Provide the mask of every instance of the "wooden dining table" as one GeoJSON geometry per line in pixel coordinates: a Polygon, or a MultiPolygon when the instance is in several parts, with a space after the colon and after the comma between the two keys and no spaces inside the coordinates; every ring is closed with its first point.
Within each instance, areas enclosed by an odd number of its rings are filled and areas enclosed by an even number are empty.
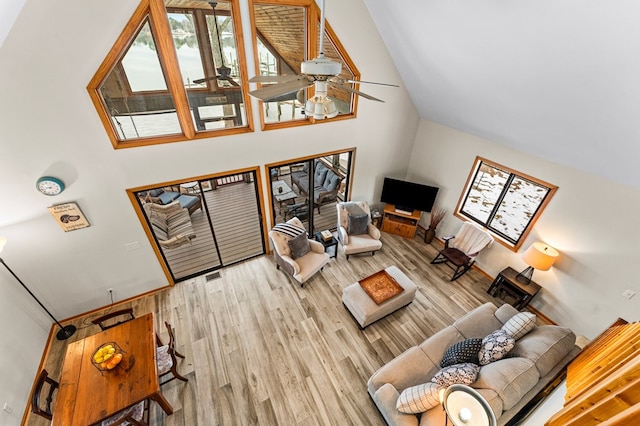
{"type": "Polygon", "coordinates": [[[153,313],[145,315],[69,344],[64,358],[58,391],[53,411],[52,426],[90,426],[102,421],[123,410],[147,399],[155,400],[169,416],[174,410],[161,393],[156,361],[156,343],[153,313]],[[122,361],[112,370],[102,371],[92,363],[93,354],[101,345],[114,341],[123,351],[122,361]]]}

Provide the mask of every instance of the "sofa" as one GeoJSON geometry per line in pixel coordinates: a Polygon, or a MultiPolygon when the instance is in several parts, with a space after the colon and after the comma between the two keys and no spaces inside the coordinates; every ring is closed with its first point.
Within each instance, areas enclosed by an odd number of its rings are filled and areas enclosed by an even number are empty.
{"type": "Polygon", "coordinates": [[[161,188],[140,192],[139,197],[145,201],[150,201],[157,204],[167,205],[177,200],[183,208],[187,209],[190,215],[202,207],[201,199],[199,195],[192,195],[182,194],[178,192],[170,191],[166,191],[161,188]]]}
{"type": "MultiPolygon", "coordinates": [[[[318,213],[320,213],[320,206],[324,204],[336,201],[338,192],[343,178],[330,169],[326,167],[323,163],[316,159],[314,162],[313,188],[314,196],[314,207],[318,207],[318,213]]],[[[308,197],[310,192],[309,189],[309,162],[305,162],[301,170],[292,171],[291,176],[291,181],[298,189],[301,194],[308,197]]]]}
{"type": "MultiPolygon", "coordinates": [[[[422,413],[412,414],[401,412],[395,407],[403,390],[429,382],[441,369],[441,362],[446,351],[457,343],[467,339],[484,337],[501,328],[519,311],[507,304],[497,308],[493,303],[486,303],[464,315],[453,324],[441,330],[418,345],[410,348],[383,366],[371,376],[367,384],[369,394],[388,425],[445,425],[445,413],[439,404],[422,413]]],[[[515,346],[503,358],[481,366],[474,382],[468,385],[477,390],[488,402],[495,414],[499,425],[504,425],[511,419],[544,388],[557,377],[580,350],[575,344],[576,336],[569,328],[552,325],[535,325],[532,330],[515,341],[515,346]]]]}

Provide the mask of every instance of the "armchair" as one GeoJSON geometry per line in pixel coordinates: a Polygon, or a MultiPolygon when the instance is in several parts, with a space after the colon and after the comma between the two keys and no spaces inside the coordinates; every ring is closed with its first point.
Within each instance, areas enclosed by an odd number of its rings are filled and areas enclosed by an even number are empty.
{"type": "Polygon", "coordinates": [[[350,255],[361,253],[370,252],[373,254],[383,246],[380,240],[380,231],[371,222],[369,205],[365,202],[343,202],[337,204],[338,232],[338,239],[348,261],[350,255]]]}
{"type": "Polygon", "coordinates": [[[493,237],[486,231],[469,222],[465,222],[462,227],[455,236],[444,237],[445,246],[431,262],[431,264],[446,263],[455,270],[451,280],[452,282],[467,272],[472,266],[479,252],[493,243],[493,237]]]}
{"type": "MultiPolygon", "coordinates": [[[[276,225],[268,234],[274,248],[274,258],[278,269],[282,268],[282,270],[289,274],[300,283],[302,288],[307,280],[317,272],[321,270],[330,260],[330,256],[325,253],[323,245],[316,241],[307,238],[309,246],[309,251],[303,255],[296,258],[295,253],[293,253],[289,243],[294,237],[277,229],[281,228],[276,225]]],[[[306,238],[306,232],[302,223],[296,216],[285,223],[298,228],[304,233],[304,237],[299,238],[306,238]]]]}

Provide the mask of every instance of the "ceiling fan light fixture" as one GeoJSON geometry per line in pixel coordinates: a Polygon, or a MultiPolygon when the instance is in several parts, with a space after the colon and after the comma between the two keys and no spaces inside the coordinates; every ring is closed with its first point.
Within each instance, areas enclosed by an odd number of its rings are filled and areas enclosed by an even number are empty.
{"type": "Polygon", "coordinates": [[[319,120],[327,118],[332,118],[338,116],[338,111],[334,101],[329,98],[325,96],[319,95],[321,96],[314,96],[307,101],[305,107],[305,113],[306,115],[319,120]]]}

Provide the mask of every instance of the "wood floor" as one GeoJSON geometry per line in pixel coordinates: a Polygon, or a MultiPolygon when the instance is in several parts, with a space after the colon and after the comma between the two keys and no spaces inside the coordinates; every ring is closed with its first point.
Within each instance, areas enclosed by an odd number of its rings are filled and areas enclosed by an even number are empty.
{"type": "MultiPolygon", "coordinates": [[[[168,289],[130,303],[137,315],[154,311],[157,331],[165,319],[175,327],[179,351],[187,356],[178,369],[190,380],[186,384],[176,380],[162,387],[163,392],[176,411],[167,417],[154,402],[150,409],[150,424],[171,426],[212,425],[385,425],[366,391],[366,382],[375,370],[408,348],[419,343],[468,311],[487,301],[493,301],[498,305],[505,303],[486,294],[490,281],[473,269],[454,283],[449,282],[452,271],[448,266],[428,264],[436,253],[437,242],[427,246],[418,238],[411,240],[383,233],[383,248],[373,256],[369,254],[351,256],[347,262],[342,253],[302,287],[275,267],[272,256],[261,256],[221,270],[221,277],[207,282],[205,277],[188,280],[168,289]],[[341,302],[342,288],[389,265],[396,265],[418,285],[415,302],[361,331],[341,302]]],[[[66,342],[54,341],[44,364],[54,379],[59,378],[66,342]]],[[[103,311],[74,321],[80,330],[68,340],[75,340],[100,331],[89,321],[103,311]]],[[[49,423],[33,415],[25,424],[40,426],[49,423]]],[[[160,335],[166,340],[166,331],[160,335]]]]}

